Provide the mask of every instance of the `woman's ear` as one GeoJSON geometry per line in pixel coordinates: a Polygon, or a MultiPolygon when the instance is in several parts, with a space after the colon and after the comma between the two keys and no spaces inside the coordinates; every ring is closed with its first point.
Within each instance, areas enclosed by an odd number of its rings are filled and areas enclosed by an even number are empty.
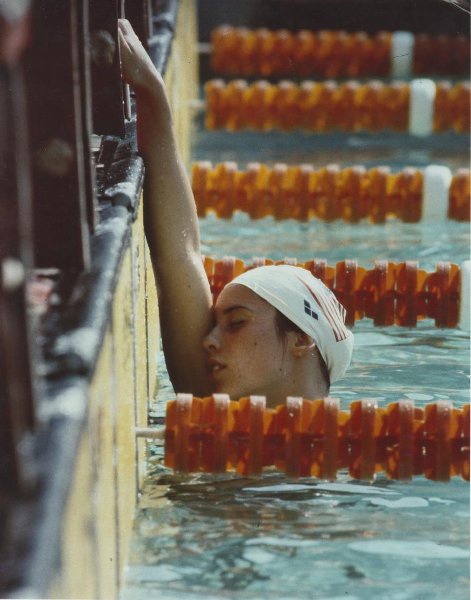
{"type": "Polygon", "coordinates": [[[290,349],[291,352],[294,356],[299,357],[304,356],[312,352],[316,346],[315,342],[313,338],[307,334],[303,332],[293,332],[294,336],[290,349]]]}

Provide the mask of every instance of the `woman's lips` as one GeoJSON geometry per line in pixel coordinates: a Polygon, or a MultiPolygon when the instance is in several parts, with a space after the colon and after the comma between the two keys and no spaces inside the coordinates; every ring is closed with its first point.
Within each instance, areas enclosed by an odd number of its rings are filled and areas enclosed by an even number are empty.
{"type": "Polygon", "coordinates": [[[208,372],[211,378],[217,378],[219,375],[227,366],[223,363],[214,359],[209,359],[207,362],[207,366],[208,372]]]}

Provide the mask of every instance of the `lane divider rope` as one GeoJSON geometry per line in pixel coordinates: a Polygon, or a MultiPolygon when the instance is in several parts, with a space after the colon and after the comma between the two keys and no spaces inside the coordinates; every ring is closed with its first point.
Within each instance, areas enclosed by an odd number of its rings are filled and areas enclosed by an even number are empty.
{"type": "Polygon", "coordinates": [[[469,72],[470,49],[469,38],[462,35],[443,35],[415,34],[405,31],[368,33],[323,30],[317,31],[302,30],[295,32],[284,30],[271,31],[264,28],[252,29],[224,25],[212,30],[210,47],[205,49],[211,51],[210,64],[214,72],[234,76],[258,76],[267,77],[285,75],[304,77],[313,76],[329,78],[374,76],[407,78],[413,75],[436,74],[448,76],[467,76],[469,72]]]}
{"type": "Polygon", "coordinates": [[[176,399],[166,403],[165,429],[142,429],[135,432],[138,436],[162,439],[165,443],[164,465],[180,472],[202,472],[219,473],[234,471],[243,476],[260,476],[266,467],[274,467],[292,477],[312,477],[334,480],[339,469],[348,469],[350,477],[371,482],[377,473],[385,473],[390,479],[409,480],[418,474],[437,481],[447,481],[455,475],[469,481],[469,438],[470,404],[456,409],[449,400],[439,400],[422,408],[415,407],[412,400],[401,400],[380,408],[374,399],[363,399],[352,402],[349,411],[340,410],[338,399],[309,400],[298,397],[288,397],[285,404],[267,409],[265,396],[250,396],[234,401],[225,394],[216,394],[202,399],[189,394],[177,394],[176,399]]]}
{"type": "Polygon", "coordinates": [[[301,130],[319,133],[333,131],[353,132],[362,131],[372,132],[388,130],[424,137],[434,133],[449,131],[461,134],[468,134],[470,127],[470,116],[471,82],[465,81],[452,84],[447,81],[435,82],[429,79],[417,79],[410,82],[396,81],[389,83],[374,80],[364,84],[354,80],[341,83],[330,81],[319,82],[305,81],[299,84],[287,80],[272,84],[263,80],[250,83],[240,78],[227,83],[219,79],[212,79],[205,84],[206,107],[205,125],[208,130],[226,129],[232,131],[250,129],[258,131],[280,130],[285,131],[301,130]]]}
{"type": "Polygon", "coordinates": [[[358,319],[370,318],[375,326],[392,326],[415,327],[422,319],[432,319],[436,327],[445,328],[459,328],[465,331],[470,331],[470,283],[471,261],[464,261],[461,266],[445,261],[438,262],[435,271],[428,272],[419,268],[419,261],[413,260],[397,263],[385,260],[376,260],[372,269],[360,266],[356,260],[350,259],[339,262],[334,266],[330,265],[323,259],[316,259],[300,262],[295,258],[286,258],[280,261],[257,257],[249,263],[234,257],[225,257],[221,259],[203,256],[204,266],[210,285],[214,302],[227,283],[243,272],[263,265],[280,264],[292,264],[308,270],[322,281],[335,295],[346,310],[346,325],[353,326],[358,319]]]}
{"type": "Polygon", "coordinates": [[[230,218],[236,210],[248,213],[253,220],[273,215],[275,219],[294,219],[304,221],[313,218],[329,221],[340,219],[353,223],[367,218],[374,223],[383,223],[389,218],[396,218],[406,222],[416,222],[420,221],[439,222],[447,218],[462,221],[470,221],[470,201],[471,197],[470,170],[463,168],[452,173],[448,166],[430,165],[423,169],[407,167],[393,174],[388,166],[380,166],[368,169],[360,165],[341,169],[336,163],[317,169],[308,164],[292,165],[277,163],[272,167],[251,161],[243,170],[234,162],[225,162],[214,165],[208,161],[199,161],[192,164],[192,186],[199,217],[205,217],[209,211],[221,218],[230,218]]]}

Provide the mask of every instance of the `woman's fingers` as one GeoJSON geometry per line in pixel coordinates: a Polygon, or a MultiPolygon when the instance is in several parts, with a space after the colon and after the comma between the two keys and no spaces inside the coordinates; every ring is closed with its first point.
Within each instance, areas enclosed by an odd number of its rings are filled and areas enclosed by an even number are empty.
{"type": "Polygon", "coordinates": [[[125,19],[118,19],[118,31],[121,54],[121,59],[123,76],[125,81],[136,89],[149,87],[154,79],[160,80],[160,76],[157,71],[141,42],[135,33],[130,23],[125,19]]]}
{"type": "Polygon", "coordinates": [[[140,40],[134,31],[131,25],[128,20],[122,19],[118,19],[118,31],[131,49],[141,50],[147,56],[144,48],[140,40]]]}
{"type": "Polygon", "coordinates": [[[122,72],[123,77],[126,83],[133,84],[131,73],[131,68],[129,62],[131,54],[131,50],[121,29],[119,29],[118,32],[119,41],[122,72]]]}
{"type": "Polygon", "coordinates": [[[129,47],[126,40],[124,35],[120,28],[119,30],[118,28],[118,33],[120,48],[122,50],[128,50],[129,52],[129,47]]]}
{"type": "Polygon", "coordinates": [[[121,19],[118,22],[118,34],[120,39],[126,46],[130,51],[135,47],[139,48],[139,47],[143,48],[140,41],[134,32],[129,22],[121,19]]]}
{"type": "Polygon", "coordinates": [[[131,85],[136,86],[142,85],[144,82],[145,70],[149,71],[151,65],[149,65],[150,61],[147,54],[140,41],[135,34],[130,24],[127,20],[121,19],[118,22],[118,31],[121,54],[121,61],[124,80],[131,85]]]}
{"type": "Polygon", "coordinates": [[[118,19],[118,29],[124,33],[134,33],[134,31],[130,23],[127,19],[118,19]]]}

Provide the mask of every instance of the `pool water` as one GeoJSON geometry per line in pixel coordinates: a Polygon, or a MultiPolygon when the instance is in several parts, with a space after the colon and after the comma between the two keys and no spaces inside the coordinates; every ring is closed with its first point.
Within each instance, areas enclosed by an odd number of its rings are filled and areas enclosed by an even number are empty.
{"type": "Polygon", "coordinates": [[[125,598],[248,598],[252,599],[369,598],[412,600],[431,598],[468,598],[467,502],[465,486],[460,480],[438,486],[422,479],[406,485],[379,480],[373,485],[353,483],[344,475],[335,483],[307,481],[290,482],[280,475],[265,476],[262,480],[224,479],[205,476],[181,479],[161,474],[159,479],[148,486],[141,506],[125,598]]]}
{"type": "MultiPolygon", "coordinates": [[[[460,478],[441,484],[418,477],[408,483],[393,482],[380,475],[372,485],[351,480],[347,472],[340,472],[336,483],[310,479],[292,480],[274,470],[257,479],[199,474],[188,476],[175,475],[162,465],[163,447],[155,443],[150,447],[149,472],[140,500],[122,600],[175,599],[354,599],[411,600],[448,598],[452,600],[469,599],[469,485],[460,478]]],[[[270,218],[251,222],[246,215],[238,214],[228,222],[210,216],[201,221],[203,253],[218,257],[234,255],[248,261],[255,255],[273,258],[295,257],[302,261],[312,258],[326,258],[329,264],[348,258],[356,258],[361,266],[371,267],[375,259],[405,260],[418,259],[422,268],[432,270],[440,259],[459,263],[469,258],[469,225],[464,223],[406,224],[391,220],[383,225],[284,221],[279,223],[270,218]]],[[[346,377],[331,388],[331,396],[339,398],[345,410],[354,399],[375,398],[380,407],[402,398],[413,399],[418,407],[438,399],[450,399],[458,407],[469,401],[469,335],[457,329],[437,329],[431,321],[420,322],[417,328],[376,328],[366,319],[355,325],[355,346],[352,364],[346,377]]],[[[436,161],[454,168],[466,165],[467,153],[451,138],[448,155],[437,142],[421,150],[405,148],[397,137],[380,152],[369,142],[331,145],[333,149],[323,153],[315,143],[294,137],[286,148],[264,136],[248,137],[201,133],[194,159],[315,162],[340,149],[344,164],[406,164],[423,165],[436,161]]],[[[152,414],[162,417],[173,393],[161,361],[160,391],[152,414]]]]}

